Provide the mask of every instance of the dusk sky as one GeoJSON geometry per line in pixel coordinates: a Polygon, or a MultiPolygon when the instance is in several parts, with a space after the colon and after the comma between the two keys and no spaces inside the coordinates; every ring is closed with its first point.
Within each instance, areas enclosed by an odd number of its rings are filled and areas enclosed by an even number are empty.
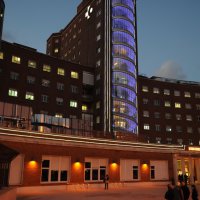
{"type": "MultiPolygon", "coordinates": [[[[200,0],[137,0],[137,14],[138,36],[139,73],[149,76],[165,76],[165,77],[185,80],[196,81],[200,82],[200,0]]],[[[8,41],[23,44],[35,48],[40,52],[45,53],[46,45],[46,40],[53,32],[57,32],[66,26],[76,13],[76,7],[82,0],[4,0],[6,5],[4,25],[3,39],[8,41]]]]}

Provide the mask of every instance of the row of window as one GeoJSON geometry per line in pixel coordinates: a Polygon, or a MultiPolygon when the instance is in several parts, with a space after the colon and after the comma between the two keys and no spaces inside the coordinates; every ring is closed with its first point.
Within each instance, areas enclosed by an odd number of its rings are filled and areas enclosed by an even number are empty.
{"type": "MultiPolygon", "coordinates": [[[[161,104],[161,100],[157,99],[153,100],[153,105],[156,106],[160,106],[161,104]]],[[[169,101],[164,101],[164,106],[167,107],[171,107],[172,105],[173,104],[169,101]]],[[[183,107],[181,103],[179,102],[175,102],[174,105],[175,108],[181,108],[183,107]]],[[[192,105],[189,103],[185,103],[185,108],[188,109],[192,109],[192,105]]],[[[149,104],[149,99],[145,98],[143,98],[143,104],[149,104]]],[[[200,110],[200,104],[196,104],[196,109],[199,110],[200,110]]]]}
{"type": "MultiPolygon", "coordinates": [[[[145,123],[144,125],[143,123],[143,129],[147,131],[151,130],[152,129],[153,129],[157,132],[161,131],[161,125],[159,124],[155,124],[155,127],[154,128],[149,125],[150,124],[145,123]]],[[[178,132],[176,133],[181,133],[183,132],[183,128],[180,126],[176,126],[174,131],[178,132]]],[[[170,125],[166,125],[165,127],[165,131],[168,132],[172,132],[173,130],[172,126],[170,125]]],[[[191,127],[187,127],[186,131],[187,133],[191,133],[195,132],[193,128],[191,127]]],[[[200,135],[200,128],[198,128],[197,131],[200,135]]]]}
{"type": "MultiPolygon", "coordinates": [[[[143,117],[148,118],[150,117],[150,115],[149,111],[145,111],[147,110],[143,111],[143,117]]],[[[181,114],[175,114],[175,116],[176,120],[181,121],[179,120],[183,120],[183,118],[181,114]]],[[[184,117],[186,121],[192,121],[193,119],[192,120],[192,115],[185,115],[185,117],[184,117]]],[[[160,113],[158,112],[154,112],[154,118],[158,119],[162,118],[160,116],[160,113]]],[[[165,113],[165,119],[172,119],[172,114],[170,113],[165,113]]],[[[200,115],[198,116],[197,117],[197,121],[200,121],[200,115]]]]}
{"type": "MultiPolygon", "coordinates": [[[[153,88],[153,93],[156,94],[160,94],[161,92],[162,91],[158,88],[153,88]]],[[[184,97],[188,98],[192,98],[190,97],[192,96],[190,92],[186,91],[184,93],[184,97]]],[[[172,92],[168,89],[164,89],[163,92],[164,95],[170,95],[171,93],[172,92]]],[[[148,86],[142,86],[142,91],[145,92],[149,92],[149,90],[148,86]]],[[[174,96],[181,96],[181,92],[177,90],[174,90],[174,96]]],[[[200,93],[195,93],[195,98],[200,98],[200,93]]]]}

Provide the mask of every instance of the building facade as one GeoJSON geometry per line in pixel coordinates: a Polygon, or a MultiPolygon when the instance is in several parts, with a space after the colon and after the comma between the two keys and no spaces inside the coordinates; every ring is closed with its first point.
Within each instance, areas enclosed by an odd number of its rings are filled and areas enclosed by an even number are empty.
{"type": "Polygon", "coordinates": [[[150,78],[142,76],[138,76],[138,81],[139,123],[139,133],[141,137],[145,138],[145,141],[156,143],[173,144],[196,145],[200,145],[200,83],[198,82],[185,81],[168,79],[164,78],[154,77],[150,78]]]}
{"type": "Polygon", "coordinates": [[[4,15],[5,5],[3,0],[0,0],[0,50],[1,48],[1,41],[2,37],[3,25],[4,15]]]}
{"type": "Polygon", "coordinates": [[[83,0],[77,9],[77,14],[67,26],[59,32],[51,35],[47,41],[47,54],[66,60],[69,60],[84,65],[94,67],[95,85],[95,91],[94,100],[96,104],[94,115],[94,129],[106,132],[123,131],[137,134],[137,81],[137,41],[136,18],[136,0],[83,0]]]}

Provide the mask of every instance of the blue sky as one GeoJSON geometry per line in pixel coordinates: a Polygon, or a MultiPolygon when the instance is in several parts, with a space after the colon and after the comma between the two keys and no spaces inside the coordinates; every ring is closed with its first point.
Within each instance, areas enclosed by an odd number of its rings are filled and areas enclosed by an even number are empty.
{"type": "MultiPolygon", "coordinates": [[[[149,76],[157,75],[166,77],[200,82],[200,0],[137,0],[138,49],[139,61],[139,73],[149,76]]],[[[15,42],[36,48],[39,52],[45,52],[46,46],[46,39],[54,32],[56,32],[65,27],[67,23],[71,20],[76,13],[76,7],[82,0],[9,0],[5,0],[6,7],[4,23],[3,39],[11,42],[15,42]]]]}

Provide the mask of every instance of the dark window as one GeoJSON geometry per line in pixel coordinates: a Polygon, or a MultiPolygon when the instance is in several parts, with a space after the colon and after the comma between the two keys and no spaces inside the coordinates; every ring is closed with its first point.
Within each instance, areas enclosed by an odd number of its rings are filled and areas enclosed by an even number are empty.
{"type": "Polygon", "coordinates": [[[88,181],[90,180],[90,169],[86,169],[85,172],[85,180],[88,181]]]}
{"type": "Polygon", "coordinates": [[[98,169],[93,169],[92,172],[92,180],[98,180],[98,169]]]}
{"type": "Polygon", "coordinates": [[[138,179],[138,166],[133,166],[133,179],[138,179]]]}
{"type": "Polygon", "coordinates": [[[48,182],[49,170],[50,169],[42,169],[42,180],[40,181],[44,182],[48,182]]]}
{"type": "Polygon", "coordinates": [[[51,180],[52,182],[57,181],[58,181],[58,170],[51,170],[51,180]]]}
{"type": "Polygon", "coordinates": [[[151,166],[151,172],[150,170],[151,179],[155,179],[155,166],[151,166]]]}
{"type": "Polygon", "coordinates": [[[42,163],[42,168],[49,168],[50,162],[49,160],[43,160],[42,163]]]}
{"type": "Polygon", "coordinates": [[[61,170],[60,177],[60,181],[67,181],[67,172],[68,171],[64,170],[62,172],[61,170]]]}
{"type": "Polygon", "coordinates": [[[100,180],[103,180],[106,175],[106,167],[104,166],[100,166],[100,180]]]}
{"type": "Polygon", "coordinates": [[[91,163],[90,162],[86,162],[85,164],[85,168],[91,168],[91,163]]]}

